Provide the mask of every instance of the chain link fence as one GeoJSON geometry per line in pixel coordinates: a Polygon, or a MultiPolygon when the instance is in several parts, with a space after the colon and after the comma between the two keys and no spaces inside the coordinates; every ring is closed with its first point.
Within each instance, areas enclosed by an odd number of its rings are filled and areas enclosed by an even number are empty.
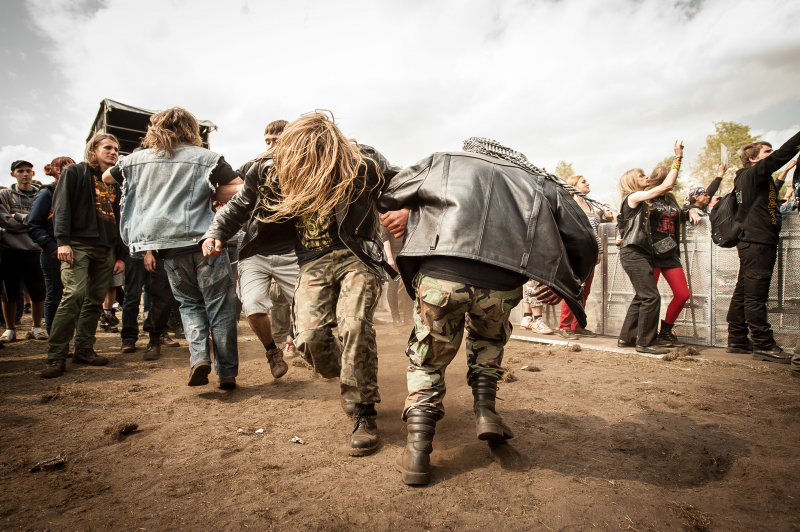
{"type": "MultiPolygon", "coordinates": [[[[687,224],[680,246],[680,256],[691,295],[675,324],[674,333],[682,340],[695,345],[727,346],[727,325],[726,316],[738,275],[739,263],[736,248],[724,249],[713,244],[710,235],[710,222],[705,216],[698,225],[687,224]]],[[[785,351],[793,352],[800,326],[800,272],[794,271],[800,263],[800,221],[796,215],[785,214],[783,220],[780,243],[767,306],[769,319],[777,342],[785,351]]],[[[596,268],[592,289],[587,302],[588,328],[600,334],[612,336],[618,335],[634,292],[627,275],[620,264],[616,242],[616,224],[600,224],[600,235],[606,251],[596,268]]],[[[657,284],[662,296],[661,315],[662,320],[673,294],[663,276],[657,284]]],[[[560,305],[554,307],[544,306],[545,321],[556,330],[558,325],[560,309],[560,305]]],[[[522,316],[521,304],[512,315],[512,322],[519,323],[522,316]]]]}

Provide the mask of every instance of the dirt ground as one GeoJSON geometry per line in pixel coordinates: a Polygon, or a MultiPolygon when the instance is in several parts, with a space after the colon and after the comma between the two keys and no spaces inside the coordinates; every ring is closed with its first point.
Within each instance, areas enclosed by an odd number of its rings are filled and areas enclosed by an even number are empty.
{"type": "Polygon", "coordinates": [[[408,488],[392,465],[406,438],[400,415],[405,395],[404,350],[408,329],[378,325],[381,402],[378,420],[383,445],[375,455],[354,459],[342,452],[353,427],[338,403],[338,382],[316,378],[306,366],[290,364],[290,372],[278,382],[272,379],[261,347],[243,320],[240,325],[240,374],[236,391],[220,392],[215,376],[206,387],[188,388],[188,348],[165,348],[158,362],[142,362],[143,341],[135,354],[119,354],[119,336],[100,332],[97,351],[112,358],[107,367],[83,367],[71,365],[60,379],[40,380],[46,343],[20,340],[0,351],[0,528],[5,530],[56,531],[99,530],[562,530],[799,530],[800,381],[789,376],[788,366],[697,362],[683,357],[672,361],[512,341],[505,356],[514,377],[500,387],[498,409],[516,432],[516,438],[493,448],[477,439],[463,355],[448,371],[447,416],[439,423],[434,443],[432,485],[408,488]],[[66,464],[60,468],[30,473],[31,466],[64,452],[66,464]],[[138,429],[119,440],[105,433],[119,423],[138,424],[138,429]],[[297,435],[305,444],[289,442],[297,435]]]}

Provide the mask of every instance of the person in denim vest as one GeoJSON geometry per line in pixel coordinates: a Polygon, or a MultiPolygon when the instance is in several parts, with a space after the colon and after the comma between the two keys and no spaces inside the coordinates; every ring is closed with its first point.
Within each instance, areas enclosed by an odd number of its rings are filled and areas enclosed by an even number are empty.
{"type": "Polygon", "coordinates": [[[235,309],[236,305],[230,261],[227,256],[205,257],[199,247],[200,239],[214,218],[213,200],[228,201],[242,181],[222,156],[202,147],[198,122],[192,114],[182,108],[172,108],[152,115],[142,146],[146,149],[130,154],[102,177],[108,183],[118,182],[122,184],[121,237],[133,253],[157,251],[157,260],[163,260],[174,295],[178,301],[190,352],[189,386],[207,385],[211,367],[209,332],[213,345],[215,371],[219,378],[219,388],[235,389],[238,372],[238,352],[235,309]]]}

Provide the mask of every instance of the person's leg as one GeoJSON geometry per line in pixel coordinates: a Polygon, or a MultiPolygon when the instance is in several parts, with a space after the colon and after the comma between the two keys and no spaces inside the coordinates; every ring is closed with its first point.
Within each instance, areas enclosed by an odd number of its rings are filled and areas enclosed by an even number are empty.
{"type": "Polygon", "coordinates": [[[40,254],[40,261],[45,281],[46,290],[43,315],[45,328],[49,335],[54,316],[60,302],[63,292],[63,285],[61,281],[60,270],[61,261],[46,253],[40,254]]]}
{"type": "Polygon", "coordinates": [[[752,353],[752,345],[749,339],[749,328],[745,318],[744,301],[745,285],[746,259],[743,255],[742,247],[746,243],[741,243],[737,248],[739,259],[739,269],[737,277],[737,281],[732,295],[726,319],[728,323],[728,328],[727,351],[738,353],[752,353]]]}
{"type": "Polygon", "coordinates": [[[138,314],[139,316],[141,294],[145,276],[144,260],[130,255],[126,260],[126,265],[124,273],[125,285],[128,295],[124,300],[122,307],[122,315],[121,319],[122,325],[121,334],[122,348],[123,352],[134,352],[136,348],[135,344],[139,337],[138,314]]]}
{"type": "MultiPolygon", "coordinates": [[[[148,360],[155,360],[161,355],[161,345],[174,346],[179,343],[161,339],[166,333],[171,311],[175,300],[173,296],[163,259],[157,259],[155,270],[150,276],[150,285],[152,289],[152,299],[151,308],[143,322],[143,329],[149,338],[148,344],[143,359],[148,360]]],[[[130,287],[127,291],[130,297],[130,287]]]]}
{"type": "Polygon", "coordinates": [[[108,287],[111,282],[113,268],[116,261],[113,248],[98,246],[82,246],[88,258],[87,275],[88,279],[83,303],[77,325],[75,336],[75,349],[76,357],[81,350],[92,350],[96,340],[96,333],[99,319],[102,312],[103,301],[108,291],[108,287]]]}
{"type": "Polygon", "coordinates": [[[657,334],[657,330],[660,307],[660,297],[655,280],[651,260],[648,256],[633,250],[624,249],[620,254],[620,261],[633,286],[635,294],[627,313],[620,335],[620,342],[630,344],[636,338],[636,347],[649,347],[654,341],[657,334]]]}
{"type": "Polygon", "coordinates": [[[44,310],[44,304],[46,296],[46,288],[44,276],[41,264],[41,252],[24,252],[20,257],[22,264],[22,280],[26,288],[26,292],[30,299],[32,319],[32,331],[28,336],[42,340],[46,339],[41,329],[44,310]]]}
{"type": "Polygon", "coordinates": [[[387,301],[394,324],[399,324],[401,319],[400,314],[398,292],[401,282],[389,279],[387,286],[387,301]]]}
{"type": "Polygon", "coordinates": [[[16,316],[18,307],[17,302],[18,293],[20,290],[22,279],[22,267],[19,260],[19,251],[4,249],[0,251],[0,267],[5,287],[6,299],[2,301],[2,310],[7,332],[2,335],[1,341],[12,341],[16,339],[16,316]]]}
{"type": "Polygon", "coordinates": [[[211,365],[209,334],[209,322],[202,293],[199,287],[198,276],[195,266],[194,254],[187,254],[163,260],[173,294],[175,298],[180,304],[180,313],[190,354],[190,376],[189,385],[194,386],[207,384],[211,365]]]}
{"type": "Polygon", "coordinates": [[[225,384],[232,383],[235,387],[235,378],[238,374],[239,359],[238,354],[237,315],[237,301],[234,288],[234,279],[231,269],[230,260],[226,254],[216,257],[203,257],[202,252],[195,252],[193,256],[197,273],[198,286],[202,295],[208,320],[214,352],[214,369],[220,379],[221,387],[232,387],[225,384]]]}
{"type": "Polygon", "coordinates": [[[665,279],[668,283],[673,293],[673,298],[668,307],[664,321],[670,324],[674,324],[683,308],[690,295],[687,282],[683,268],[670,268],[662,270],[665,279]]]}
{"type": "Polygon", "coordinates": [[[777,347],[769,321],[766,305],[768,300],[771,281],[777,254],[776,246],[756,244],[752,244],[742,250],[742,265],[745,269],[744,284],[744,309],[745,319],[750,330],[753,342],[754,350],[767,350],[777,347]]]}
{"type": "Polygon", "coordinates": [[[341,347],[333,335],[332,330],[336,325],[335,305],[338,299],[339,287],[333,276],[333,264],[330,253],[300,267],[297,279],[294,299],[292,323],[294,328],[296,350],[323,378],[339,378],[341,371],[341,347]]]}
{"type": "MultiPolygon", "coordinates": [[[[564,300],[562,301],[559,328],[560,330],[573,331],[577,331],[586,330],[581,328],[576,317],[564,300]]],[[[583,285],[583,302],[585,306],[587,300],[590,292],[594,275],[594,270],[592,272],[583,285]]]]}

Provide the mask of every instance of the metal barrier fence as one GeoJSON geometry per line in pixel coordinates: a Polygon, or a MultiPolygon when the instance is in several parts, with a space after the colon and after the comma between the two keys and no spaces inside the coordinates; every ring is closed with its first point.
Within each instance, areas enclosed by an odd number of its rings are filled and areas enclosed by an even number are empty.
{"type": "MultiPolygon", "coordinates": [[[[680,245],[680,256],[686,275],[691,295],[675,324],[674,332],[682,340],[695,345],[726,346],[727,328],[726,316],[738,274],[739,261],[736,248],[724,249],[714,245],[710,237],[710,222],[704,217],[698,226],[688,224],[680,245]]],[[[800,328],[800,272],[794,272],[800,262],[800,221],[796,215],[785,214],[783,220],[780,243],[767,306],[769,318],[778,344],[786,351],[793,352],[800,328]]],[[[619,334],[627,309],[635,293],[619,261],[614,223],[600,225],[600,235],[605,245],[606,252],[596,268],[592,289],[587,302],[588,328],[600,334],[615,336],[619,334]]],[[[662,295],[661,314],[662,320],[673,294],[663,276],[657,285],[662,295]]],[[[561,305],[554,307],[544,306],[546,322],[555,329],[558,324],[561,305]]],[[[522,314],[521,305],[512,313],[512,321],[519,324],[522,314]]]]}

